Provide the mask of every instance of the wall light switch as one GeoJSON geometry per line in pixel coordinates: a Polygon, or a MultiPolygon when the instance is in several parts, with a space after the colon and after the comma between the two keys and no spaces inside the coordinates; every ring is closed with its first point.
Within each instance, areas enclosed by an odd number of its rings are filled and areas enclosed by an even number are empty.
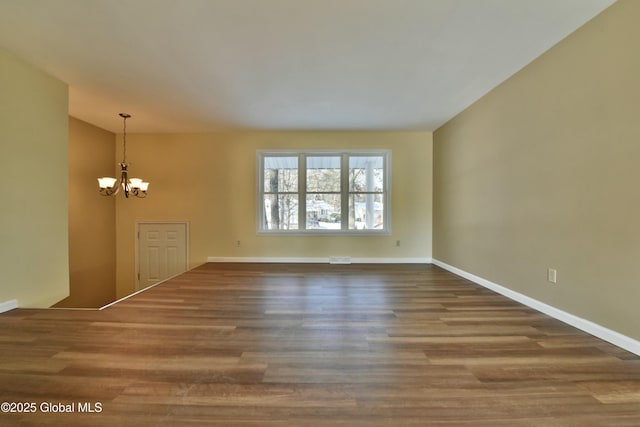
{"type": "Polygon", "coordinates": [[[548,276],[547,278],[548,282],[553,283],[557,283],[557,270],[555,269],[549,268],[548,271],[548,276]]]}

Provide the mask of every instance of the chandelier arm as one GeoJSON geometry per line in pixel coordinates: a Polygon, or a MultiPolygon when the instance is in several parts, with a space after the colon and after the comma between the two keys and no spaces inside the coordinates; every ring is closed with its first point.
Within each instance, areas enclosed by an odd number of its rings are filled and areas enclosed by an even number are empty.
{"type": "Polygon", "coordinates": [[[117,181],[114,185],[114,191],[113,189],[112,195],[115,195],[119,193],[120,189],[120,181],[117,181]]]}
{"type": "Polygon", "coordinates": [[[132,190],[132,194],[137,197],[140,198],[146,198],[147,196],[147,195],[146,191],[142,191],[137,188],[135,188],[132,190]]]}

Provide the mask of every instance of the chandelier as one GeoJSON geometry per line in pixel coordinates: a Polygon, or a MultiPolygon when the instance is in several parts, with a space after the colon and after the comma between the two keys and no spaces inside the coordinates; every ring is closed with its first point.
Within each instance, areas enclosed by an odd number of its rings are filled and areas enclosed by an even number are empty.
{"type": "Polygon", "coordinates": [[[137,178],[128,179],[128,173],[126,159],[126,120],[132,116],[123,112],[118,115],[123,118],[123,161],[119,164],[121,169],[119,181],[118,179],[110,177],[106,177],[98,178],[99,188],[100,194],[104,196],[111,196],[117,194],[122,187],[125,197],[128,198],[130,193],[139,198],[146,198],[149,182],[145,182],[141,179],[137,178]]]}

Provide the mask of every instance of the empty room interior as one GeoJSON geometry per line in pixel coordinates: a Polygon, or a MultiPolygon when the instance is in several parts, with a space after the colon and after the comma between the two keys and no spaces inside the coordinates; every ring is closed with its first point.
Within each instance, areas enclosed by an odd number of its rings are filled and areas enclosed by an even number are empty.
{"type": "Polygon", "coordinates": [[[0,425],[134,426],[229,425],[639,426],[640,417],[640,1],[630,0],[92,0],[0,0],[0,219],[0,425]]]}

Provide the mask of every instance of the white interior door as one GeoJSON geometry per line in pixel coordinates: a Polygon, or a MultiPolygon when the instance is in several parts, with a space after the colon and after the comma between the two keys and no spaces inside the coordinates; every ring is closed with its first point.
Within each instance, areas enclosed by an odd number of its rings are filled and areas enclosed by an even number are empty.
{"type": "Polygon", "coordinates": [[[138,223],[138,280],[137,289],[142,289],[178,274],[186,271],[188,267],[187,246],[187,223],[138,223]]]}

